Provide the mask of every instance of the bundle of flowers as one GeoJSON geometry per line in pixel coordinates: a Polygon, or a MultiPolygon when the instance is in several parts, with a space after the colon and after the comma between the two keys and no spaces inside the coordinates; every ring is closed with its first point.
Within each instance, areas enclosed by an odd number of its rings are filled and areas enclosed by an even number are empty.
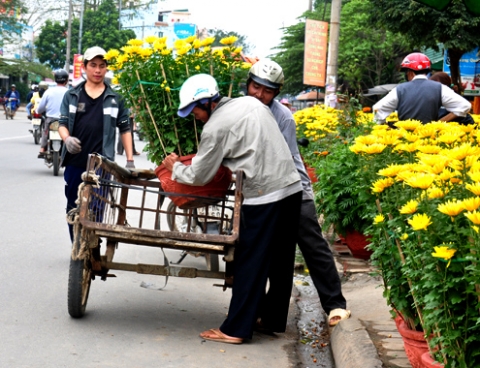
{"type": "Polygon", "coordinates": [[[387,302],[407,321],[410,327],[424,330],[436,359],[449,367],[471,367],[480,366],[480,254],[480,148],[479,144],[480,136],[477,125],[463,126],[453,123],[434,122],[423,125],[419,122],[408,120],[395,123],[396,129],[390,129],[386,126],[375,126],[370,133],[358,136],[350,148],[360,159],[361,164],[374,179],[370,181],[372,191],[376,196],[376,212],[372,213],[373,224],[367,231],[372,237],[372,262],[383,278],[387,302]]]}
{"type": "Polygon", "coordinates": [[[175,41],[173,49],[167,47],[167,37],[148,36],[144,40],[134,39],[128,41],[120,50],[110,49],[105,57],[109,63],[109,69],[114,71],[113,84],[118,84],[119,91],[125,98],[142,130],[147,142],[145,150],[149,159],[158,165],[166,155],[172,152],[183,155],[196,151],[201,127],[192,117],[180,118],[176,115],[179,104],[179,90],[186,79],[195,74],[204,73],[212,75],[218,81],[220,92],[223,96],[236,97],[241,94],[241,89],[251,64],[243,62],[241,56],[241,47],[235,46],[236,37],[227,37],[219,41],[223,46],[212,50],[211,46],[215,39],[212,37],[201,40],[194,36],[175,41]]]}

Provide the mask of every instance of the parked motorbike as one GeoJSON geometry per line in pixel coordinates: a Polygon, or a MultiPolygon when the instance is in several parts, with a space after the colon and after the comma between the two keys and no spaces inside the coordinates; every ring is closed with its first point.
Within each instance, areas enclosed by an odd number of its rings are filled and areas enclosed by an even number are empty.
{"type": "Polygon", "coordinates": [[[34,143],[38,145],[40,142],[43,130],[44,130],[45,118],[46,117],[42,114],[38,114],[34,112],[32,113],[31,124],[31,129],[29,129],[29,132],[32,133],[34,139],[34,143]]]}
{"type": "Polygon", "coordinates": [[[53,167],[53,175],[58,176],[60,165],[60,159],[61,161],[60,153],[63,146],[63,141],[58,131],[59,123],[56,119],[50,122],[47,148],[45,152],[41,158],[43,158],[47,167],[53,167]]]}
{"type": "Polygon", "coordinates": [[[7,121],[8,119],[9,118],[13,120],[13,119],[15,111],[14,109],[15,105],[14,101],[16,101],[16,98],[9,97],[5,105],[5,113],[7,121]]]}

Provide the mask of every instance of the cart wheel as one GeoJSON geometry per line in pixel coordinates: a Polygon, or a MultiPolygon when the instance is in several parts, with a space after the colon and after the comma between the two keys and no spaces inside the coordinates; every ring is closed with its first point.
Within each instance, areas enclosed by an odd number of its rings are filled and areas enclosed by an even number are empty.
{"type": "Polygon", "coordinates": [[[53,174],[54,176],[58,176],[59,172],[60,160],[59,153],[58,151],[54,151],[53,154],[53,174]]]}
{"type": "MultiPolygon", "coordinates": [[[[170,231],[186,232],[187,226],[187,220],[186,216],[180,215],[176,216],[174,212],[178,212],[182,211],[186,212],[186,210],[179,210],[173,202],[169,202],[167,209],[167,224],[170,231]]],[[[199,233],[203,232],[201,228],[195,220],[193,220],[191,226],[190,232],[199,233]]]]}
{"type": "Polygon", "coordinates": [[[91,282],[92,271],[87,265],[87,260],[71,260],[70,262],[68,286],[68,311],[71,317],[76,318],[81,318],[85,313],[91,282]]]}
{"type": "Polygon", "coordinates": [[[205,254],[206,261],[207,265],[207,270],[215,272],[219,272],[219,255],[217,254],[205,254]]]}

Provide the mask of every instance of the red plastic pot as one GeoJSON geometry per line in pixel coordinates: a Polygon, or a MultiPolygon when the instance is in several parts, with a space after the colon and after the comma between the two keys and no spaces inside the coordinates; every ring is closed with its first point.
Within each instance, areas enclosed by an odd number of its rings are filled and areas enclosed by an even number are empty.
{"type": "Polygon", "coordinates": [[[423,331],[417,331],[409,329],[406,323],[403,320],[397,321],[397,329],[402,337],[404,344],[404,348],[407,356],[413,368],[426,368],[422,362],[422,355],[425,353],[429,353],[428,345],[424,335],[423,331]]]}
{"type": "MultiPolygon", "coordinates": [[[[217,203],[226,196],[227,191],[231,184],[232,174],[230,170],[224,166],[220,166],[218,172],[210,182],[203,186],[193,186],[179,183],[171,178],[171,172],[165,168],[163,164],[155,168],[155,173],[161,182],[162,188],[165,192],[176,193],[181,194],[181,196],[169,196],[170,200],[178,207],[182,209],[203,207],[217,203]],[[188,194],[198,196],[207,197],[209,198],[203,198],[189,197],[188,194]]],[[[190,165],[195,154],[185,156],[181,156],[180,161],[186,165],[190,165]]]]}
{"type": "Polygon", "coordinates": [[[315,168],[314,168],[310,166],[305,163],[304,163],[307,173],[310,179],[311,183],[314,183],[318,182],[318,179],[316,175],[315,168]]]}
{"type": "Polygon", "coordinates": [[[429,352],[427,352],[423,354],[422,353],[421,360],[425,368],[443,368],[444,366],[444,365],[437,362],[432,358],[429,352]]]}
{"type": "Polygon", "coordinates": [[[364,248],[369,244],[370,244],[369,237],[355,230],[349,230],[344,237],[340,235],[339,236],[349,249],[353,256],[353,257],[368,260],[373,252],[364,248]]]}

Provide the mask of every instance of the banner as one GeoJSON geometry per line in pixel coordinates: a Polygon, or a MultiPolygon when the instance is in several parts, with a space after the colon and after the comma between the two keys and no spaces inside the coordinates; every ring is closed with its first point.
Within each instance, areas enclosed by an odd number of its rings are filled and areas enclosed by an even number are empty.
{"type": "MultiPolygon", "coordinates": [[[[479,46],[471,51],[466,53],[461,56],[459,63],[460,73],[465,96],[480,96],[480,51],[479,46]]],[[[448,52],[444,52],[444,65],[443,67],[444,71],[450,75],[450,61],[448,57],[448,52]]]]}
{"type": "Polygon", "coordinates": [[[196,26],[195,24],[187,23],[175,23],[173,24],[174,32],[175,36],[179,39],[183,39],[187,38],[196,34],[196,26]]]}
{"type": "Polygon", "coordinates": [[[83,55],[79,54],[74,54],[73,71],[73,79],[77,79],[81,77],[81,69],[83,62],[83,55]]]}
{"type": "Polygon", "coordinates": [[[303,83],[306,85],[310,85],[324,87],[326,78],[326,62],[328,38],[328,23],[326,22],[306,19],[305,38],[304,67],[303,83]]]}

